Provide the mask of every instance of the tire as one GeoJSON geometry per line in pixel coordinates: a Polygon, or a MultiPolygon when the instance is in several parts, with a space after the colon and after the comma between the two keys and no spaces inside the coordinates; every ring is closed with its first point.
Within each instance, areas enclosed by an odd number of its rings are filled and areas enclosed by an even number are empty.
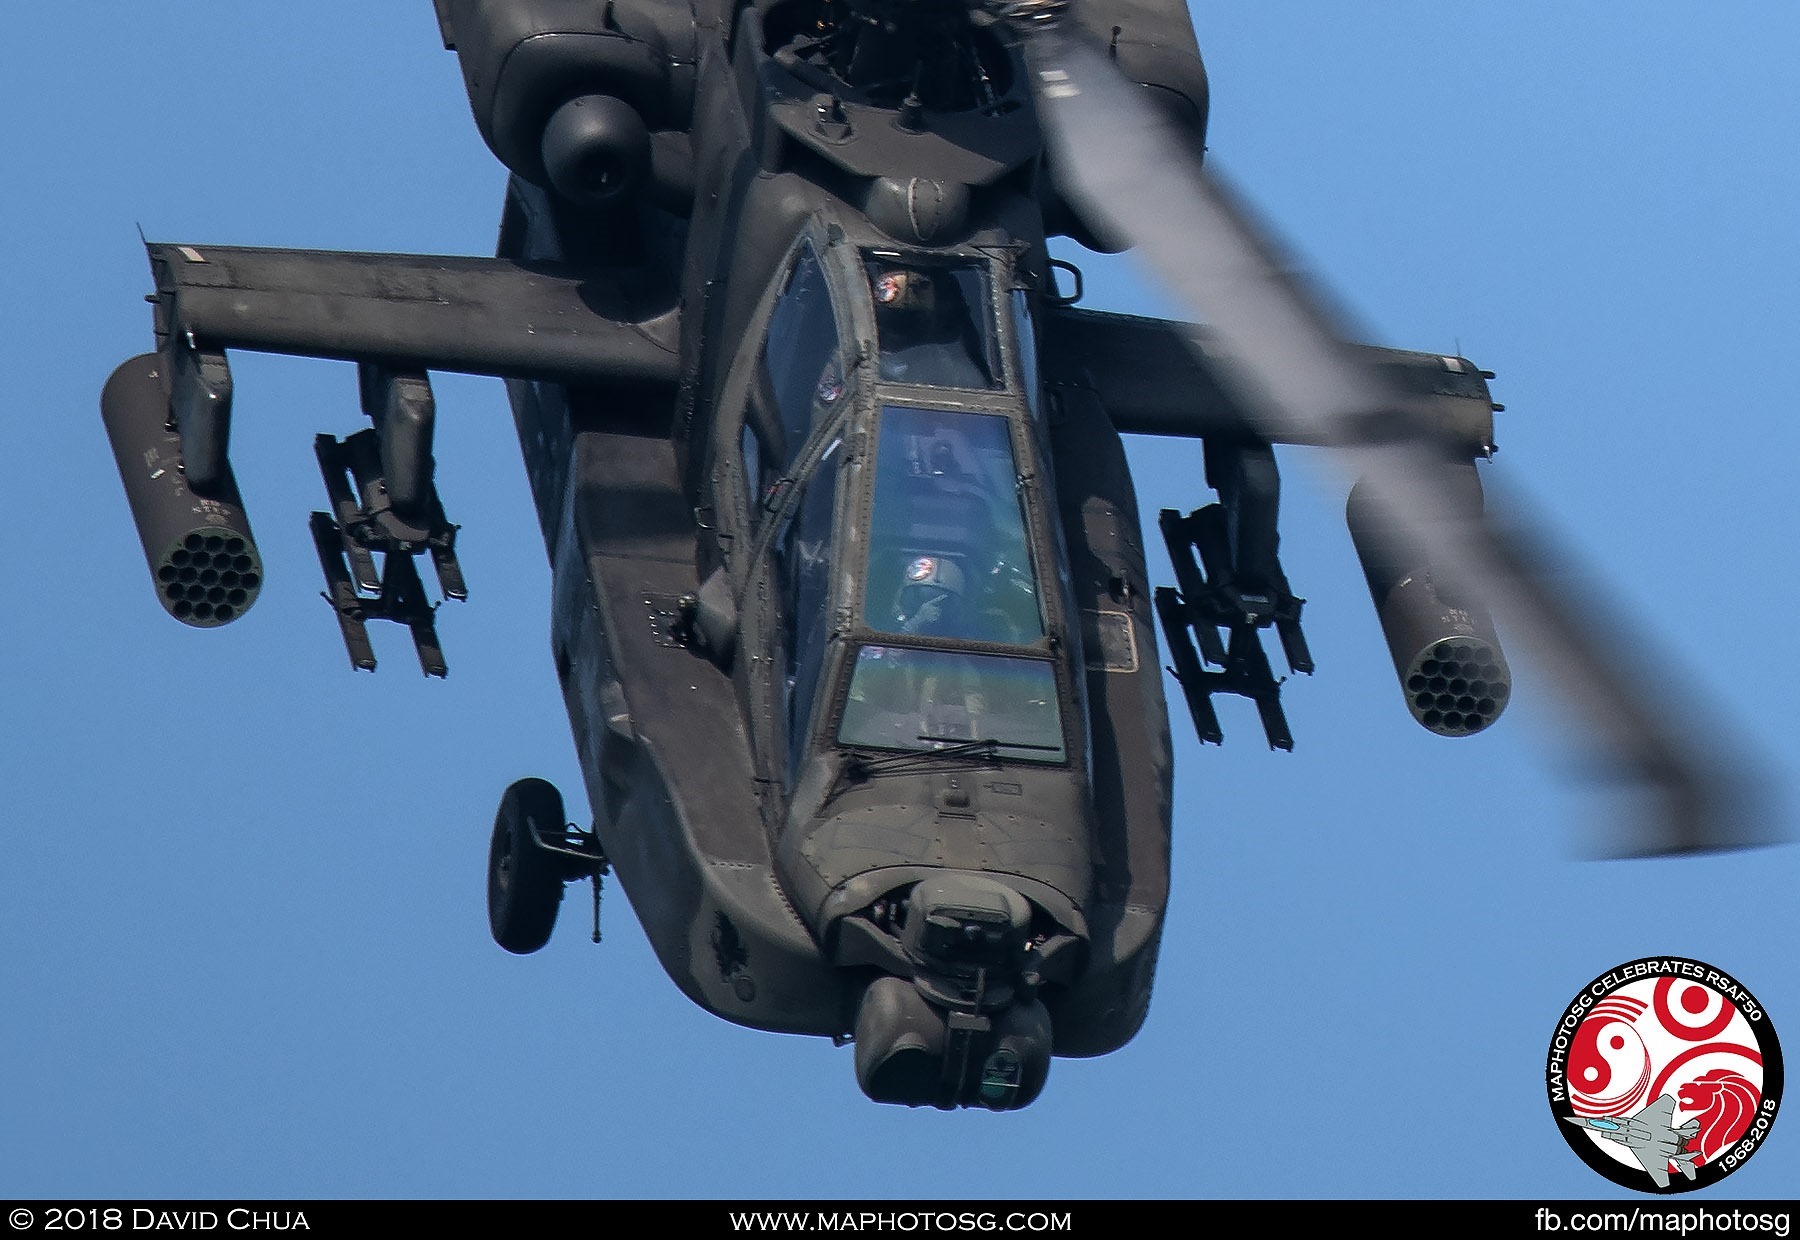
{"type": "Polygon", "coordinates": [[[536,846],[528,822],[535,824],[539,834],[560,832],[566,821],[560,794],[552,783],[530,777],[511,784],[501,799],[491,838],[487,871],[487,904],[491,932],[497,944],[513,954],[529,954],[545,946],[553,929],[563,892],[563,882],[554,857],[536,846]]]}

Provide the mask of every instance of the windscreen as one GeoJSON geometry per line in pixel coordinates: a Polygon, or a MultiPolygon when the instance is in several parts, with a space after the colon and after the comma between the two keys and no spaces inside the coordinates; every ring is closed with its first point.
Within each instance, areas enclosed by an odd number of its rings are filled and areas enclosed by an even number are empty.
{"type": "Polygon", "coordinates": [[[920,750],[977,741],[993,741],[1000,756],[1030,761],[1062,763],[1065,749],[1052,663],[1042,659],[868,644],[858,651],[838,740],[845,745],[920,750]]]}

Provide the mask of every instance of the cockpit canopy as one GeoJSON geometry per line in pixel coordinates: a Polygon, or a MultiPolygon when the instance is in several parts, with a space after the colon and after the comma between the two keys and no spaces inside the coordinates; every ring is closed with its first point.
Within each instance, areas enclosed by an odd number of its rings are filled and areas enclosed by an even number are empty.
{"type": "Polygon", "coordinates": [[[1054,647],[1055,519],[1024,479],[1045,476],[1026,367],[1035,360],[1028,341],[1008,344],[1005,331],[1031,328],[994,290],[1003,272],[993,258],[819,248],[801,241],[771,317],[743,441],[747,490],[767,519],[788,650],[776,706],[786,718],[788,786],[797,776],[818,709],[837,719],[832,740],[844,747],[923,751],[986,741],[999,758],[1060,765],[1069,757],[1069,675],[1059,675],[1054,647]],[[837,448],[849,434],[865,445],[849,470],[837,448]],[[840,638],[848,643],[841,658],[827,657],[827,647],[840,638]]]}

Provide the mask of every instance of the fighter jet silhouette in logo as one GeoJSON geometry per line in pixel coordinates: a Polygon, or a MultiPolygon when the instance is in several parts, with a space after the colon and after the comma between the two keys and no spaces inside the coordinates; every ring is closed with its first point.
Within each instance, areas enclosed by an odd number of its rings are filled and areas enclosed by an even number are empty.
{"type": "Polygon", "coordinates": [[[1660,1189],[1670,1184],[1669,1165],[1672,1161],[1688,1180],[1696,1179],[1694,1163],[1700,1153],[1686,1150],[1687,1143],[1699,1132],[1699,1120],[1690,1120],[1678,1128],[1670,1126],[1676,1102],[1672,1095],[1664,1094],[1633,1116],[1616,1118],[1564,1117],[1566,1122],[1590,1131],[1599,1137],[1625,1145],[1660,1189]]]}

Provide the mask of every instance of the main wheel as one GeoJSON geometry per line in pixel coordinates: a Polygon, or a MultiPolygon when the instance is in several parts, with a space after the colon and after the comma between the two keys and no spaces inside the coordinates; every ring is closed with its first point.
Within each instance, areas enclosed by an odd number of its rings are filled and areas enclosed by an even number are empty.
{"type": "Polygon", "coordinates": [[[564,885],[553,855],[539,848],[533,838],[533,825],[539,835],[560,835],[566,822],[560,792],[546,780],[530,778],[512,783],[502,797],[493,828],[487,869],[487,902],[491,933],[498,944],[509,952],[526,955],[543,947],[552,933],[564,885]]]}

